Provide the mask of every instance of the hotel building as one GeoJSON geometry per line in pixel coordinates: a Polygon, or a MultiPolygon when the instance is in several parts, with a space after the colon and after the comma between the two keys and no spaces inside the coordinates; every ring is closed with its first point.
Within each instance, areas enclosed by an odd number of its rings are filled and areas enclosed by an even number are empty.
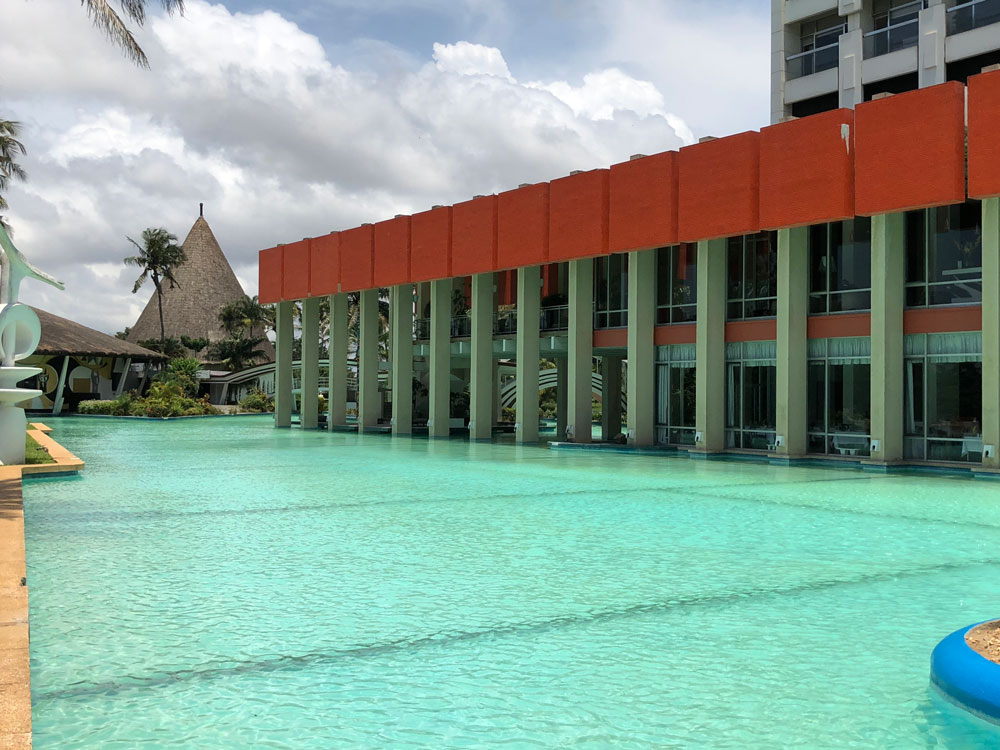
{"type": "Polygon", "coordinates": [[[558,386],[558,440],[590,442],[593,390],[602,393],[605,441],[619,433],[623,403],[628,444],[674,446],[695,456],[752,451],[775,459],[847,458],[874,466],[927,462],[967,465],[983,473],[1000,467],[1000,82],[1000,70],[978,73],[1000,55],[1000,13],[994,0],[963,3],[774,0],[771,126],[629,161],[263,250],[259,258],[261,302],[277,303],[276,426],[290,426],[293,406],[293,304],[301,303],[301,425],[316,427],[320,300],[330,297],[329,427],[346,424],[348,389],[348,294],[360,296],[356,355],[357,429],[409,434],[424,417],[431,437],[448,437],[455,417],[455,394],[467,391],[469,439],[492,439],[506,386],[514,392],[516,441],[537,442],[540,383],[558,386]],[[380,385],[379,318],[389,298],[390,376],[380,385]],[[557,363],[556,376],[539,368],[541,359],[557,363]],[[516,371],[514,385],[501,382],[507,369],[516,371]]]}

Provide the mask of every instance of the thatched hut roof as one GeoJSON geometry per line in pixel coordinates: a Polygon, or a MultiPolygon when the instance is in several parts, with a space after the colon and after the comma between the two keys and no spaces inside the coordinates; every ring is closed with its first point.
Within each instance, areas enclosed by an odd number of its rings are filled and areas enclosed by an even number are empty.
{"type": "Polygon", "coordinates": [[[130,357],[134,360],[165,360],[166,356],[124,340],[103,333],[75,322],[40,309],[33,307],[41,324],[41,340],[34,354],[44,355],[105,356],[130,357]]]}

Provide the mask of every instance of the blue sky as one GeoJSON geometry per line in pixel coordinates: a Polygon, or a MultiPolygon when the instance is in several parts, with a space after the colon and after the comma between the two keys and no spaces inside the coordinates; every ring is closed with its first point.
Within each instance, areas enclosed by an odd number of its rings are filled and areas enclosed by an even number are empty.
{"type": "Polygon", "coordinates": [[[630,154],[676,149],[703,135],[721,136],[764,126],[768,115],[769,3],[759,0],[722,3],[673,0],[516,0],[314,0],[308,1],[188,0],[183,18],[153,12],[137,37],[151,59],[151,71],[136,70],[92,28],[83,10],[67,0],[6,0],[4,9],[5,43],[0,46],[0,117],[23,121],[29,182],[8,191],[9,217],[23,252],[67,281],[66,293],[26,284],[26,301],[112,333],[134,322],[149,293],[131,294],[133,275],[120,261],[130,250],[124,238],[150,226],[165,226],[183,240],[203,200],[210,224],[248,293],[256,293],[256,252],[265,247],[542,180],[627,159],[630,154]]]}

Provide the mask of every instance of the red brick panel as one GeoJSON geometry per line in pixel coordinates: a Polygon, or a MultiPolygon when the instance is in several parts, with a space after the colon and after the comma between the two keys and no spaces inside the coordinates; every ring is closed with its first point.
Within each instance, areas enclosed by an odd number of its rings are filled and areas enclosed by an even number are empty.
{"type": "Polygon", "coordinates": [[[283,246],[282,267],[282,299],[287,300],[303,299],[309,296],[310,277],[310,253],[309,240],[305,239],[300,241],[283,246]]]}
{"type": "Polygon", "coordinates": [[[498,194],[498,247],[497,266],[502,269],[523,267],[543,264],[548,258],[549,226],[549,183],[541,183],[498,194]]]}
{"type": "Polygon", "coordinates": [[[1000,70],[974,76],[968,78],[968,187],[970,197],[977,198],[994,197],[1000,195],[1000,70]]]}
{"type": "Polygon", "coordinates": [[[413,283],[447,278],[451,276],[453,209],[449,207],[441,207],[412,215],[411,228],[410,278],[413,283]]]}
{"type": "Polygon", "coordinates": [[[760,139],[760,226],[766,230],[822,223],[847,219],[854,217],[854,111],[847,109],[839,109],[763,128],[760,139]]]}
{"type": "Polygon", "coordinates": [[[393,219],[376,223],[374,231],[375,243],[374,285],[378,287],[389,287],[410,282],[410,239],[411,221],[409,216],[399,216],[393,219]]]}
{"type": "Polygon", "coordinates": [[[933,308],[919,308],[904,311],[903,328],[904,334],[939,333],[973,331],[982,330],[982,306],[972,306],[933,308]]]}
{"type": "Polygon", "coordinates": [[[730,342],[761,341],[776,340],[776,319],[762,319],[760,320],[748,320],[728,322],[725,325],[725,341],[730,342]]]}
{"type": "Polygon", "coordinates": [[[549,261],[565,261],[608,254],[609,220],[608,200],[609,196],[609,169],[598,169],[554,180],[549,185],[549,261]]]}
{"type": "Polygon", "coordinates": [[[340,232],[340,262],[341,266],[340,279],[342,291],[357,291],[373,288],[374,242],[374,227],[370,224],[340,232]]]}
{"type": "Polygon", "coordinates": [[[678,241],[687,242],[752,233],[759,230],[759,187],[760,133],[747,132],[701,143],[681,149],[678,158],[678,241]]]}
{"type": "Polygon", "coordinates": [[[281,301],[282,295],[282,246],[272,248],[259,251],[259,274],[258,295],[259,301],[263,304],[271,304],[281,301]]]}
{"type": "Polygon", "coordinates": [[[334,233],[311,239],[310,296],[318,296],[334,294],[339,291],[339,274],[340,270],[339,249],[339,233],[334,233]]]}
{"type": "Polygon", "coordinates": [[[614,165],[610,169],[609,222],[609,251],[614,253],[672,245],[677,243],[677,213],[678,153],[665,152],[614,165]]]}
{"type": "Polygon", "coordinates": [[[677,324],[673,325],[668,325],[658,326],[654,328],[654,344],[658,346],[681,344],[691,344],[696,343],[696,324],[677,324]]]}
{"type": "Polygon", "coordinates": [[[616,349],[627,348],[627,329],[623,328],[616,328],[612,329],[599,329],[593,331],[592,340],[592,347],[595,349],[616,349]]]}
{"type": "Polygon", "coordinates": [[[965,197],[965,151],[964,86],[958,82],[950,82],[861,104],[856,109],[856,213],[865,216],[962,202],[965,197]]]}
{"type": "Polygon", "coordinates": [[[452,250],[450,275],[457,276],[470,275],[492,271],[497,268],[497,235],[498,205],[497,196],[489,195],[456,204],[453,208],[452,221],[452,250]]]}
{"type": "Polygon", "coordinates": [[[813,339],[869,336],[871,330],[869,313],[852,314],[810,315],[807,324],[807,338],[813,339]]]}

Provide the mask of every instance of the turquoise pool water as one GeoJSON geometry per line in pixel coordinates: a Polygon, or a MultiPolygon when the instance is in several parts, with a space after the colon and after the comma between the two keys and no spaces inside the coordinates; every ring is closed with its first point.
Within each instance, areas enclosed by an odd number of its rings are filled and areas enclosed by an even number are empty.
{"type": "Polygon", "coordinates": [[[273,430],[266,417],[155,423],[66,418],[54,422],[56,437],[88,462],[84,477],[25,484],[35,748],[52,748],[551,748],[979,748],[1000,746],[1000,734],[932,696],[928,686],[929,653],[940,638],[964,624],[1000,615],[1000,487],[985,482],[630,455],[555,451],[505,445],[273,430]]]}

